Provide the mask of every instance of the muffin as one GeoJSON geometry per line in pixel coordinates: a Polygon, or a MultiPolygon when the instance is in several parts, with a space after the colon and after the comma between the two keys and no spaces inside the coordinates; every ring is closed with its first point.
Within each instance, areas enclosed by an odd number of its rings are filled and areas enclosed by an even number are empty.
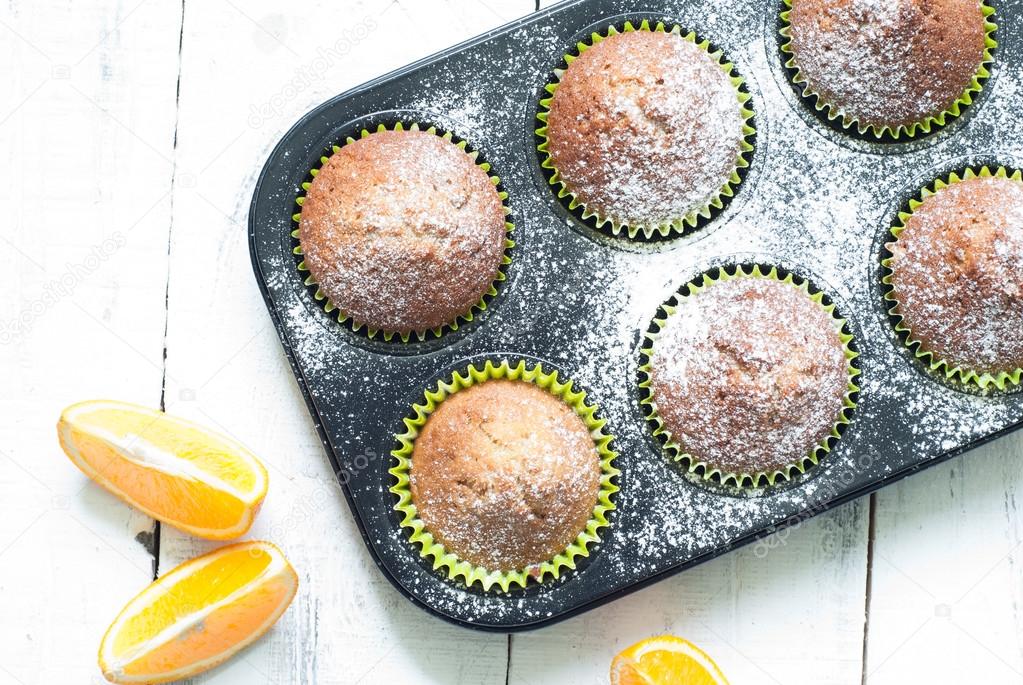
{"type": "Polygon", "coordinates": [[[837,433],[836,426],[845,422],[854,372],[843,324],[804,284],[761,275],[758,269],[752,276],[740,271],[721,280],[708,280],[704,287],[690,286],[671,308],[646,352],[650,410],[673,453],[689,462],[692,470],[702,466],[706,477],[717,474],[723,482],[755,485],[806,467],[837,433]]]}
{"type": "Polygon", "coordinates": [[[389,338],[396,333],[405,338],[449,326],[471,313],[498,280],[506,246],[506,213],[502,197],[489,175],[462,148],[428,130],[380,130],[338,148],[317,172],[302,203],[298,234],[304,264],[321,293],[358,329],[365,325],[371,333],[381,331],[389,338]]]}
{"type": "Polygon", "coordinates": [[[1023,184],[1018,173],[1009,178],[1002,169],[994,176],[985,168],[979,177],[971,171],[966,178],[953,177],[948,185],[939,183],[935,192],[929,193],[904,216],[904,225],[892,231],[898,237],[886,246],[892,255],[885,263],[891,274],[886,278],[893,314],[900,318],[900,329],[908,332],[908,342],[918,348],[919,355],[930,357],[934,368],[945,367],[950,376],[958,374],[965,380],[977,380],[984,386],[1010,374],[1017,374],[1023,365],[1023,184]]]}
{"type": "Polygon", "coordinates": [[[960,105],[971,103],[970,93],[980,91],[979,79],[989,75],[983,65],[991,59],[989,34],[994,27],[985,20],[992,10],[976,0],[789,0],[790,10],[783,16],[788,24],[782,33],[790,39],[783,50],[791,56],[788,66],[797,70],[794,82],[803,86],[803,94],[817,99],[818,108],[828,109],[830,119],[841,117],[844,127],[857,124],[861,133],[871,128],[876,134],[907,132],[912,136],[918,126],[925,131],[960,113],[960,105]]]}
{"type": "Polygon", "coordinates": [[[527,381],[489,380],[452,394],[430,415],[414,443],[409,474],[410,497],[426,530],[450,552],[475,566],[495,571],[506,572],[539,565],[566,550],[586,528],[596,506],[601,485],[601,460],[589,429],[571,407],[545,390],[527,381]]]}
{"type": "Polygon", "coordinates": [[[616,233],[626,226],[631,236],[642,230],[646,236],[694,225],[698,216],[709,216],[710,206],[721,207],[721,196],[731,194],[740,180],[736,170],[748,165],[742,154],[752,148],[745,139],[753,130],[746,125],[753,113],[744,106],[748,96],[737,91],[741,80],[731,75],[731,65],[721,63],[720,53],[708,54],[707,45],[681,33],[628,28],[624,33],[614,32],[582,50],[560,75],[551,98],[540,103],[549,110],[540,116],[546,125],[537,132],[546,139],[541,148],[549,158],[543,164],[556,172],[551,182],[562,185],[563,196],[571,196],[573,207],[580,206],[601,225],[610,222],[616,233]]]}

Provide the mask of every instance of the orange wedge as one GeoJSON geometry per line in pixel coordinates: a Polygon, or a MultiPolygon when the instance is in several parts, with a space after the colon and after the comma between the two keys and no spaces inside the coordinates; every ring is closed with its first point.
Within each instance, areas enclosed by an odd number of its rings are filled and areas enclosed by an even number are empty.
{"type": "Polygon", "coordinates": [[[236,538],[248,531],[267,491],[268,474],[257,458],[236,442],[189,421],[169,416],[160,411],[116,401],[88,401],[64,409],[58,424],[58,433],[61,446],[70,459],[88,476],[116,496],[154,518],[199,537],[220,540],[236,538]]]}
{"type": "Polygon", "coordinates": [[[237,653],[263,635],[285,611],[296,593],[298,581],[295,571],[277,547],[267,542],[243,542],[231,545],[180,565],[152,584],[130,602],[115,619],[102,640],[99,653],[99,665],[105,678],[111,683],[162,683],[191,677],[214,667],[237,653]]]}
{"type": "Polygon", "coordinates": [[[727,685],[727,680],[710,657],[690,642],[678,637],[667,635],[648,639],[635,644],[618,654],[612,662],[610,671],[611,685],[727,685]]]}

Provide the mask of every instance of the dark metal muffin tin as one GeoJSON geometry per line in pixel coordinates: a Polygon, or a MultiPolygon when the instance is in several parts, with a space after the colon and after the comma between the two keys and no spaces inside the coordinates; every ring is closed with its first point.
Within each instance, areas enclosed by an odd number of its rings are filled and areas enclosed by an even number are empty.
{"type": "Polygon", "coordinates": [[[782,0],[687,0],[663,1],[578,0],[550,8],[338,96],[301,118],[273,151],[257,183],[249,218],[251,254],[259,285],[353,515],[381,572],[411,601],[448,620],[477,628],[504,631],[534,628],[581,612],[854,498],[1020,427],[1023,417],[1023,393],[979,394],[945,382],[924,369],[897,338],[882,299],[880,257],[888,228],[907,200],[941,174],[981,164],[1020,166],[1023,136],[1016,112],[1021,86],[1019,4],[997,3],[998,43],[992,77],[965,115],[932,135],[901,143],[881,143],[833,128],[796,94],[784,69],[776,29],[782,0]],[[621,488],[605,539],[577,569],[554,581],[503,594],[466,587],[433,570],[398,524],[388,470],[402,419],[427,388],[473,361],[525,357],[558,369],[586,391],[615,437],[621,488]],[[737,263],[758,263],[786,268],[825,292],[849,321],[861,371],[858,404],[844,436],[818,466],[790,483],[741,493],[687,473],[662,452],[639,408],[638,361],[642,335],[659,308],[680,286],[712,267],[737,263]],[[516,244],[508,276],[484,315],[439,338],[404,343],[370,339],[331,318],[304,284],[292,248],[294,200],[321,155],[359,129],[399,121],[436,125],[465,139],[489,161],[509,194],[516,244]],[[557,199],[541,169],[534,135],[537,104],[550,73],[580,38],[615,23],[646,18],[679,24],[724,50],[748,85],[758,133],[752,165],[736,196],[713,220],[679,238],[654,243],[610,237],[574,217],[557,199]]]}

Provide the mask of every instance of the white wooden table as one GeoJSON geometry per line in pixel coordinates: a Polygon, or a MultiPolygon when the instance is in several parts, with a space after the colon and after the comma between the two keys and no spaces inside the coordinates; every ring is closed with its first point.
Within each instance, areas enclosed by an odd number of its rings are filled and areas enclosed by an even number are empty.
{"type": "Polygon", "coordinates": [[[251,535],[280,543],[302,576],[300,595],[276,628],[242,657],[194,682],[226,684],[443,683],[604,683],[613,653],[639,639],[666,631],[685,636],[708,650],[735,684],[1023,683],[1023,521],[1016,507],[1023,494],[1023,440],[1009,438],[747,548],[557,626],[511,637],[457,629],[414,608],[377,572],[340,497],[251,273],[244,222],[254,180],[275,141],[302,113],[341,90],[530,12],[534,0],[367,0],[293,3],[229,0],[8,0],[0,12],[0,401],[0,685],[100,683],[94,656],[103,631],[121,606],[157,574],[211,547],[137,514],[84,478],[60,452],[53,427],[62,406],[83,399],[107,396],[159,407],[221,429],[254,448],[269,464],[272,491],[251,535]]]}

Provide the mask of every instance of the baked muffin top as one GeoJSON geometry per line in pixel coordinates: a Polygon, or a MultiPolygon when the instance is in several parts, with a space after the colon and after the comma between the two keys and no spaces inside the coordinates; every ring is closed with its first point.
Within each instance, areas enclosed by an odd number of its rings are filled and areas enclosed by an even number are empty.
{"type": "Polygon", "coordinates": [[[811,92],[818,94],[822,103],[831,105],[835,112],[864,126],[895,129],[921,122],[949,108],[967,90],[985,58],[985,22],[980,0],[792,0],[789,24],[793,59],[811,92]]]}
{"type": "Polygon", "coordinates": [[[451,394],[431,413],[413,445],[410,470],[411,499],[426,529],[454,555],[486,570],[513,571],[548,561],[566,549],[585,528],[597,504],[601,472],[598,450],[588,428],[574,410],[554,395],[527,381],[489,380],[451,394]]]}
{"type": "Polygon", "coordinates": [[[699,46],[676,33],[640,30],[613,34],[585,51],[566,68],[550,101],[547,124],[548,154],[567,189],[588,208],[604,219],[635,227],[654,227],[670,224],[706,207],[716,197],[737,168],[745,122],[735,86],[718,61],[699,46]]]}
{"type": "Polygon", "coordinates": [[[898,302],[895,311],[924,350],[965,370],[994,374],[1023,367],[1023,182],[1001,177],[974,177],[951,184],[928,197],[913,211],[896,241],[889,243],[892,295],[898,302]]]}
{"type": "Polygon", "coordinates": [[[305,262],[319,288],[342,313],[373,329],[402,334],[421,333],[453,322],[481,300],[499,273],[506,241],[505,212],[500,195],[487,174],[459,147],[427,131],[380,131],[345,145],[329,158],[312,181],[301,210],[299,236],[305,262]]]}
{"type": "Polygon", "coordinates": [[[677,311],[669,316],[653,345],[650,361],[651,393],[658,416],[685,453],[727,474],[759,474],[798,464],[829,436],[844,408],[850,374],[837,320],[800,288],[773,278],[750,276],[715,282],[695,293],[680,297],[677,311]]]}

